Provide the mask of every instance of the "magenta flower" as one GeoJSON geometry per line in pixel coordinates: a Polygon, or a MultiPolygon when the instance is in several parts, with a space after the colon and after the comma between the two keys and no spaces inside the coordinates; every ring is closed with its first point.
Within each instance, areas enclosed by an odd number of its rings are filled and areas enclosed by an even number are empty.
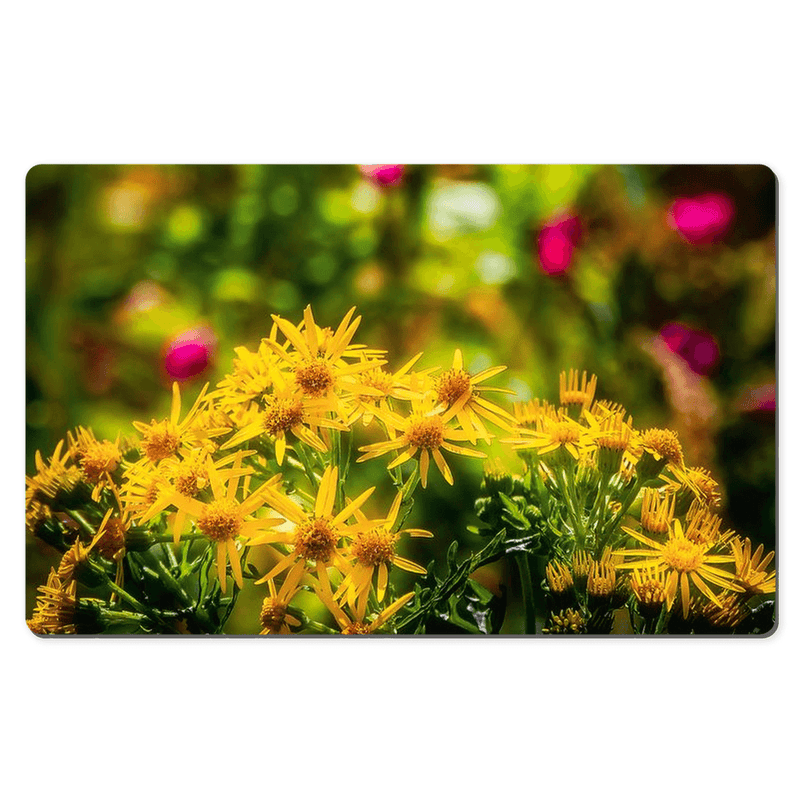
{"type": "Polygon", "coordinates": [[[210,365],[216,344],[216,338],[209,326],[200,326],[184,332],[173,338],[167,345],[163,363],[164,369],[171,379],[179,381],[186,381],[203,373],[210,365]]]}
{"type": "Polygon", "coordinates": [[[569,268],[572,262],[575,248],[580,242],[582,234],[582,227],[580,219],[573,215],[567,216],[563,215],[552,219],[542,227],[537,240],[537,249],[539,261],[544,272],[550,275],[563,273],[569,268]]]}
{"type": "Polygon", "coordinates": [[[771,414],[775,412],[776,406],[775,383],[771,383],[746,390],[740,400],[738,405],[741,410],[746,412],[758,414],[771,414]]]}
{"type": "Polygon", "coordinates": [[[680,323],[674,322],[663,326],[660,332],[660,337],[671,350],[682,357],[689,366],[696,374],[703,375],[709,374],[719,362],[720,350],[715,338],[710,333],[694,329],[680,323]]]}
{"type": "Polygon", "coordinates": [[[405,171],[405,165],[399,164],[394,165],[388,164],[380,165],[359,165],[360,172],[364,177],[369,179],[382,186],[395,186],[401,182],[405,171]]]}
{"type": "Polygon", "coordinates": [[[667,212],[667,224],[678,232],[681,237],[691,244],[709,244],[721,240],[729,230],[735,214],[734,204],[728,196],[720,193],[711,193],[689,198],[679,198],[674,201],[667,212]]]}

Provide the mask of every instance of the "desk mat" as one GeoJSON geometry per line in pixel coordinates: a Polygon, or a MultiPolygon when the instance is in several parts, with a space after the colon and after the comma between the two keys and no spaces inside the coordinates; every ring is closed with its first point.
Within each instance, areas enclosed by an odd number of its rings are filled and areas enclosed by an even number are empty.
{"type": "Polygon", "coordinates": [[[529,635],[766,635],[776,627],[775,499],[776,181],[762,166],[413,165],[41,166],[27,176],[26,624],[36,635],[529,635]]]}

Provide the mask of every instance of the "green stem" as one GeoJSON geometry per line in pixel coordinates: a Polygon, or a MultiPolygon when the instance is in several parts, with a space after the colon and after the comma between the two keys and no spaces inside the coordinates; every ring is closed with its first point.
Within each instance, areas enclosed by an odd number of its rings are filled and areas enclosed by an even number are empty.
{"type": "Polygon", "coordinates": [[[533,587],[528,554],[525,552],[514,552],[513,557],[518,569],[522,591],[525,622],[525,634],[536,634],[536,623],[535,610],[533,596],[533,587]]]}

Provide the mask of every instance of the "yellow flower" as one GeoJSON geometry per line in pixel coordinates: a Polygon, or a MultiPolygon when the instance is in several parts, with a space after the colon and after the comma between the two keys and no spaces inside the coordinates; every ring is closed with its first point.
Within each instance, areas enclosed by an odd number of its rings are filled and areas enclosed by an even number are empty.
{"type": "Polygon", "coordinates": [[[71,452],[61,453],[65,442],[61,440],[57,444],[53,454],[46,462],[42,457],[40,451],[36,452],[34,460],[37,471],[35,475],[31,477],[26,476],[26,509],[34,502],[51,505],[56,498],[62,495],[71,493],[81,481],[82,475],[81,471],[78,467],[70,465],[71,452]]]}
{"type": "Polygon", "coordinates": [[[516,450],[535,450],[539,457],[548,456],[548,463],[562,465],[572,460],[578,461],[582,450],[592,446],[590,434],[584,427],[561,411],[556,417],[542,416],[535,430],[517,428],[518,438],[506,440],[516,450]]]}
{"type": "Polygon", "coordinates": [[[176,513],[169,519],[168,528],[172,528],[174,543],[178,544],[185,529],[188,518],[186,510],[175,503],[175,495],[190,498],[195,497],[210,484],[208,464],[211,460],[219,478],[224,481],[231,477],[247,475],[252,470],[241,466],[242,460],[256,452],[250,450],[233,453],[221,458],[213,458],[206,449],[186,451],[182,458],[170,458],[162,460],[157,466],[151,465],[144,459],[133,466],[127,474],[126,493],[123,498],[126,507],[134,518],[144,521],[149,520],[171,506],[176,506],[176,513]],[[226,467],[235,462],[239,465],[235,469],[226,467]]]}
{"type": "MultiPolygon", "coordinates": [[[[448,424],[466,402],[467,396],[463,395],[450,409],[443,411],[441,406],[431,407],[432,401],[412,401],[412,415],[407,419],[394,415],[392,426],[398,430],[402,431],[401,435],[391,438],[387,441],[361,447],[364,454],[356,461],[361,462],[384,455],[394,450],[406,449],[388,465],[388,469],[393,469],[419,454],[420,477],[423,488],[427,486],[427,478],[430,459],[433,458],[442,475],[449,484],[454,484],[452,473],[443,456],[441,450],[476,458],[485,458],[487,454],[451,443],[455,441],[473,440],[474,432],[449,428],[448,424]]],[[[492,435],[486,434],[484,438],[489,439],[492,435]]]]}
{"type": "MultiPolygon", "coordinates": [[[[242,409],[246,409],[253,403],[258,404],[273,384],[273,374],[277,368],[279,360],[267,339],[262,339],[256,352],[252,353],[245,346],[233,349],[237,356],[233,363],[233,371],[217,384],[217,389],[210,397],[224,410],[233,414],[242,409]]],[[[274,344],[278,326],[274,325],[269,339],[274,344]]]]}
{"type": "Polygon", "coordinates": [[[326,417],[328,406],[322,401],[307,400],[296,387],[286,384],[279,373],[275,373],[275,385],[272,393],[263,396],[264,410],[253,415],[254,419],[242,426],[240,430],[223,444],[221,450],[229,449],[264,433],[274,440],[276,461],[278,465],[282,465],[287,445],[287,433],[292,433],[296,438],[320,452],[326,452],[328,448],[324,441],[317,436],[314,429],[318,427],[347,430],[347,425],[326,417]]]}
{"type": "Polygon", "coordinates": [[[766,594],[774,593],[776,589],[776,571],[767,571],[775,555],[772,551],[765,556],[763,544],[759,544],[755,552],[751,552],[752,545],[749,538],[742,539],[736,536],[730,542],[735,564],[735,581],[747,595],[766,594]]]}
{"type": "Polygon", "coordinates": [[[672,522],[674,518],[675,506],[675,496],[671,494],[661,495],[658,489],[648,487],[642,491],[642,505],[640,518],[642,528],[652,535],[664,536],[668,534],[672,522]]]}
{"type": "Polygon", "coordinates": [[[578,370],[572,369],[568,372],[561,372],[559,377],[560,399],[561,405],[567,407],[569,412],[577,418],[582,410],[587,410],[591,406],[596,390],[597,378],[594,374],[589,379],[585,370],[580,377],[578,370]]]}
{"type": "Polygon", "coordinates": [[[346,597],[348,604],[362,613],[368,598],[374,573],[377,569],[377,599],[380,604],[383,600],[388,582],[388,566],[392,565],[409,572],[425,575],[426,571],[423,567],[396,554],[396,545],[401,535],[407,533],[413,537],[432,537],[433,533],[420,529],[405,529],[393,531],[401,507],[402,493],[398,493],[386,518],[370,522],[360,510],[356,510],[355,515],[360,525],[369,525],[353,533],[345,555],[354,562],[347,571],[334,596],[335,598],[346,597]]]}
{"type": "Polygon", "coordinates": [[[645,431],[638,436],[636,442],[632,443],[631,450],[638,456],[637,471],[643,481],[656,477],[660,473],[664,466],[668,466],[676,477],[685,475],[683,452],[676,432],[670,430],[653,428],[645,431]]]}
{"type": "MultiPolygon", "coordinates": [[[[243,584],[241,562],[236,543],[239,538],[252,539],[259,531],[283,523],[282,519],[266,518],[255,519],[252,515],[266,503],[267,495],[280,481],[281,475],[276,475],[253,492],[249,492],[250,475],[245,475],[242,483],[244,499],[237,500],[242,472],[241,462],[244,454],[240,451],[235,454],[231,469],[220,470],[209,457],[205,463],[213,497],[209,502],[203,502],[196,498],[184,495],[174,489],[170,492],[165,492],[148,514],[148,519],[156,515],[169,505],[173,505],[186,516],[195,519],[197,527],[216,547],[217,572],[222,592],[226,591],[226,578],[227,564],[230,559],[235,582],[241,588],[243,584]]],[[[176,524],[174,537],[179,540],[181,532],[176,524]]]]}
{"type": "Polygon", "coordinates": [[[548,417],[552,418],[557,417],[556,410],[554,406],[546,401],[541,401],[537,398],[530,401],[524,402],[515,402],[513,405],[514,416],[518,427],[526,428],[536,430],[540,429],[541,421],[544,417],[548,417]]]}
{"type": "Polygon", "coordinates": [[[205,429],[196,427],[197,419],[207,403],[206,393],[208,384],[203,387],[194,404],[181,423],[180,421],[181,401],[179,385],[174,381],[172,389],[173,396],[169,419],[157,422],[154,418],[150,424],[134,421],[133,426],[138,430],[142,437],[140,448],[145,457],[155,463],[174,455],[182,448],[196,445],[201,442],[208,442],[211,438],[227,433],[228,427],[205,429]]]}
{"type": "Polygon", "coordinates": [[[474,445],[478,437],[486,439],[488,434],[481,418],[486,419],[504,430],[513,433],[517,424],[515,418],[505,410],[481,396],[485,392],[514,393],[504,388],[480,386],[483,382],[506,370],[505,366],[491,367],[473,375],[464,370],[462,353],[460,349],[455,349],[452,367],[434,380],[434,388],[437,403],[446,408],[458,406],[456,416],[463,430],[473,432],[470,440],[474,445]]]}
{"type": "Polygon", "coordinates": [[[280,590],[276,592],[274,581],[270,579],[268,582],[269,594],[263,601],[260,613],[261,634],[291,634],[291,627],[296,627],[300,625],[300,621],[288,612],[289,604],[300,589],[299,583],[305,573],[303,562],[298,562],[289,572],[280,590]]]}
{"type": "Polygon", "coordinates": [[[119,434],[114,442],[107,440],[98,441],[92,432],[79,426],[75,435],[68,433],[68,437],[70,445],[70,454],[82,470],[85,480],[94,487],[92,494],[92,499],[97,501],[103,488],[115,486],[113,475],[122,460],[119,434]]]}
{"type": "Polygon", "coordinates": [[[408,602],[414,597],[414,591],[410,592],[402,596],[380,611],[375,618],[370,621],[365,621],[365,606],[356,609],[351,618],[339,605],[334,597],[329,583],[320,582],[315,585],[314,590],[319,598],[331,613],[339,626],[341,633],[347,635],[358,635],[371,634],[377,631],[408,602]]]}
{"type": "Polygon", "coordinates": [[[386,363],[384,359],[364,358],[349,364],[343,360],[344,356],[367,352],[349,344],[361,321],[359,316],[351,323],[355,308],[350,309],[335,332],[330,335],[316,325],[311,307],[307,305],[302,326],[298,327],[276,315],[272,315],[272,319],[294,349],[285,348],[270,340],[268,342],[283,363],[292,369],[294,383],[304,398],[326,400],[330,409],[344,415],[334,391],[346,388],[352,392],[369,393],[371,387],[358,381],[356,375],[386,363]]]}
{"type": "Polygon", "coordinates": [[[663,566],[651,566],[639,569],[634,568],[630,581],[630,586],[636,599],[640,613],[647,618],[653,618],[659,615],[664,604],[667,600],[666,571],[663,566]]]}
{"type": "Polygon", "coordinates": [[[77,585],[75,581],[63,582],[58,578],[55,570],[51,569],[46,585],[39,586],[36,606],[32,618],[28,622],[29,628],[36,634],[75,634],[74,615],[77,603],[77,585]]]}
{"type": "Polygon", "coordinates": [[[548,586],[551,592],[558,595],[565,594],[572,588],[574,584],[572,575],[567,567],[562,563],[558,561],[550,561],[546,566],[545,573],[548,586]]]}
{"type": "Polygon", "coordinates": [[[710,550],[713,544],[693,541],[686,536],[680,521],[675,519],[666,542],[659,542],[649,538],[642,533],[623,527],[625,532],[646,546],[646,548],[618,551],[617,555],[632,557],[637,560],[621,564],[620,569],[631,569],[664,568],[667,574],[665,589],[668,610],[672,607],[680,585],[682,605],[684,617],[688,617],[691,601],[691,586],[696,587],[706,598],[719,605],[718,599],[708,584],[733,591],[737,590],[732,573],[719,569],[716,565],[729,563],[734,560],[732,556],[712,554],[710,550]]]}
{"type": "Polygon", "coordinates": [[[264,583],[299,562],[307,564],[313,561],[315,570],[321,582],[327,585],[328,581],[327,566],[339,566],[343,571],[348,568],[339,542],[342,538],[367,527],[372,523],[345,524],[372,494],[375,487],[369,488],[353,501],[347,503],[339,513],[333,514],[338,486],[338,468],[328,466],[321,477],[313,510],[309,512],[271,486],[265,490],[264,497],[269,506],[292,524],[292,530],[278,530],[260,534],[251,544],[283,544],[292,546],[288,554],[279,554],[279,560],[256,584],[264,583]]]}
{"type": "Polygon", "coordinates": [[[352,410],[347,413],[347,423],[350,427],[360,418],[364,426],[370,425],[376,416],[385,425],[390,435],[394,434],[391,418],[387,412],[391,412],[390,398],[407,401],[421,398],[420,392],[411,389],[411,381],[417,377],[410,374],[411,368],[423,354],[419,353],[408,361],[397,371],[393,373],[386,372],[379,366],[373,366],[359,375],[360,390],[345,385],[350,395],[346,401],[347,407],[352,406],[352,410]]]}

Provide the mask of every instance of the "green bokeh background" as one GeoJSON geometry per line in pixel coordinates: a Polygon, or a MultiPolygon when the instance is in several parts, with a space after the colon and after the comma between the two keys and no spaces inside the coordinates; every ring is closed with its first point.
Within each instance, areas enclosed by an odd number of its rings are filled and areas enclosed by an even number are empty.
{"type": "MultiPolygon", "coordinates": [[[[354,340],[387,350],[391,368],[423,350],[420,366],[449,366],[457,346],[471,372],[498,363],[509,367],[494,383],[515,390],[517,399],[557,399],[559,371],[571,368],[588,369],[598,375],[598,395],[624,404],[639,427],[672,427],[680,434],[688,464],[710,468],[724,488],[724,523],[770,549],[775,545],[775,413],[754,401],[754,391],[775,385],[775,249],[776,187],[773,172],[762,166],[625,166],[411,165],[398,186],[380,186],[351,165],[193,166],[39,166],[27,175],[26,414],[26,470],[31,473],[36,449],[48,456],[67,430],[83,424],[100,436],[133,435],[132,421],[167,415],[170,395],[162,358],[170,338],[202,325],[217,339],[209,369],[182,386],[191,399],[207,380],[213,385],[231,370],[235,346],[254,348],[269,331],[273,312],[297,322],[309,302],[320,325],[335,326],[353,304],[364,319],[354,340]],[[723,191],[736,205],[734,224],[721,243],[701,247],[687,243],[667,223],[667,208],[675,198],[723,191]],[[584,232],[570,268],[559,276],[545,274],[536,256],[536,237],[543,224],[562,212],[579,216],[584,232]],[[679,322],[714,335],[722,357],[709,375],[694,375],[680,357],[659,344],[658,332],[668,322],[679,322]]],[[[434,530],[436,539],[409,542],[405,554],[427,565],[457,539],[465,553],[482,542],[467,531],[482,469],[478,462],[452,457],[453,489],[434,472],[428,490],[418,492],[411,523],[434,530]]],[[[388,506],[392,495],[383,458],[352,469],[352,492],[377,483],[376,507],[388,506]]],[[[26,613],[57,554],[29,538],[26,613]]],[[[231,620],[231,632],[252,632],[262,588],[249,586],[231,620]]],[[[493,591],[512,584],[507,631],[518,631],[511,571],[502,563],[482,571],[481,578],[493,591]]],[[[516,458],[496,442],[492,453],[517,470],[516,458]]]]}

